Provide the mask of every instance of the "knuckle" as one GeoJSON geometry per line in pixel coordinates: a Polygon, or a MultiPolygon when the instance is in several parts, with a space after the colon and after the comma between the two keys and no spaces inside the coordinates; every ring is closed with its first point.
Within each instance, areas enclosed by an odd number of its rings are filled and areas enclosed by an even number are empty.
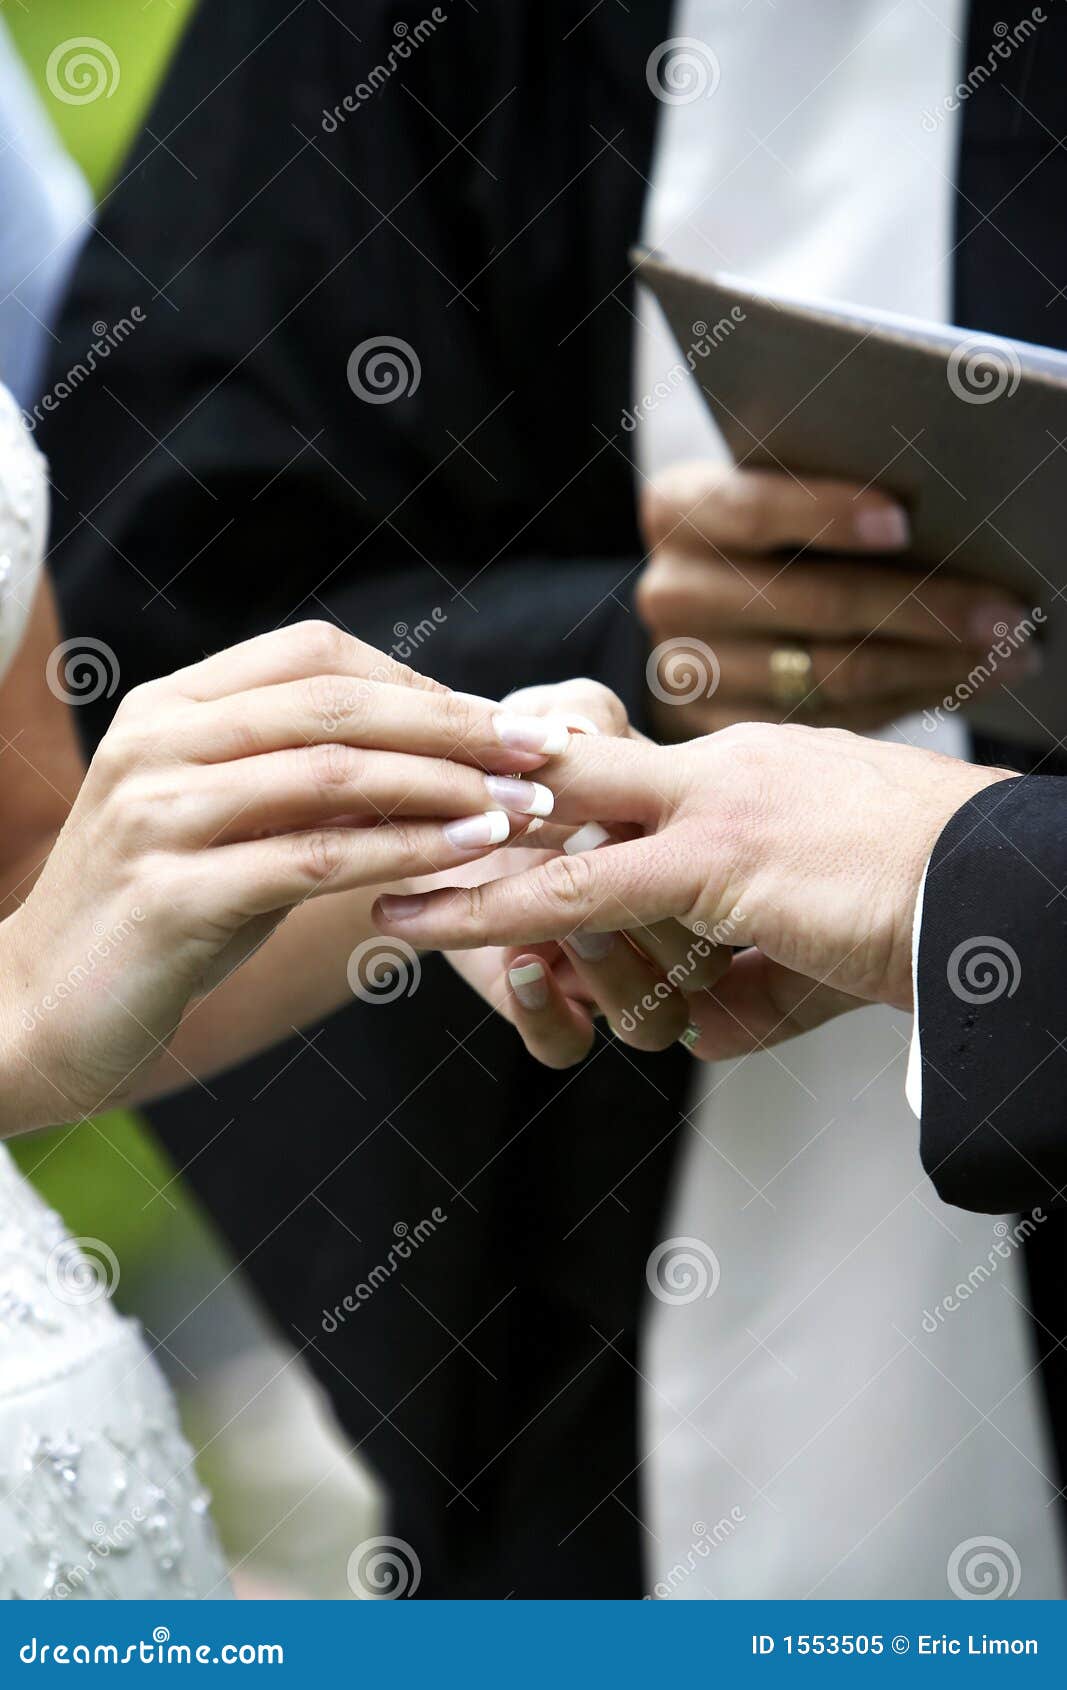
{"type": "Polygon", "coordinates": [[[749,477],[739,474],[723,481],[709,498],[706,509],[710,523],[732,544],[745,551],[757,553],[767,549],[769,528],[767,500],[749,477]]]}
{"type": "Polygon", "coordinates": [[[643,484],[639,500],[639,521],[647,546],[653,550],[659,546],[671,531],[679,516],[678,506],[667,482],[663,478],[643,484]]]}
{"type": "Polygon", "coordinates": [[[340,669],[350,654],[353,643],[350,637],[335,625],[323,619],[309,619],[294,625],[289,636],[293,643],[298,656],[317,669],[328,671],[340,669]]]}
{"type": "Polygon", "coordinates": [[[323,673],[308,677],[303,685],[311,717],[322,724],[329,732],[336,732],[341,726],[356,727],[365,720],[370,708],[371,694],[368,682],[345,677],[337,674],[323,673]]]}
{"type": "Polygon", "coordinates": [[[580,907],[590,894],[593,882],[593,870],[588,855],[578,854],[555,857],[544,866],[542,873],[543,885],[549,901],[563,909],[580,907]]]}
{"type": "Polygon", "coordinates": [[[625,705],[615,692],[604,684],[592,678],[582,676],[566,684],[565,697],[567,704],[573,703],[577,709],[588,716],[606,733],[614,737],[621,735],[628,726],[628,715],[625,705]]]}
{"type": "Polygon", "coordinates": [[[371,673],[374,680],[395,686],[400,686],[413,690],[425,691],[444,696],[450,695],[450,689],[413,668],[390,653],[381,652],[375,648],[365,647],[366,651],[375,657],[376,661],[371,673]]]}
{"type": "Polygon", "coordinates": [[[488,930],[490,913],[484,884],[460,889],[461,900],[466,907],[464,915],[464,926],[473,937],[484,943],[488,930]]]}
{"type": "Polygon", "coordinates": [[[416,872],[426,872],[432,854],[428,851],[425,836],[421,835],[417,824],[399,818],[390,820],[387,830],[391,844],[395,847],[397,861],[404,865],[411,865],[416,872]]]}
{"type": "Polygon", "coordinates": [[[341,789],[349,789],[356,784],[363,760],[354,748],[339,742],[325,742],[309,746],[305,755],[311,781],[318,791],[332,794],[341,789]]]}
{"type": "Polygon", "coordinates": [[[153,703],[153,689],[151,683],[141,683],[129,689],[123,696],[115,712],[114,721],[127,726],[142,719],[151,710],[153,703]]]}
{"type": "Polygon", "coordinates": [[[475,722],[474,711],[471,705],[458,695],[452,692],[446,692],[440,696],[435,708],[435,717],[442,725],[448,737],[458,745],[465,742],[473,735],[475,722]]]}
{"type": "Polygon", "coordinates": [[[661,614],[664,598],[666,567],[663,559],[656,559],[649,563],[638,578],[634,591],[634,604],[638,617],[647,626],[654,626],[661,614]]]}
{"type": "Polygon", "coordinates": [[[171,815],[175,791],[157,776],[128,778],[116,796],[114,821],[115,835],[125,850],[133,854],[139,854],[160,838],[164,831],[163,820],[171,815]]]}
{"type": "Polygon", "coordinates": [[[296,869],[310,885],[317,886],[335,875],[340,867],[343,859],[340,835],[327,829],[320,829],[293,836],[291,843],[296,869]]]}
{"type": "Polygon", "coordinates": [[[123,723],[116,718],[98,747],[91,761],[91,767],[95,776],[101,776],[110,783],[118,781],[137,765],[144,751],[144,738],[131,723],[123,723]]]}

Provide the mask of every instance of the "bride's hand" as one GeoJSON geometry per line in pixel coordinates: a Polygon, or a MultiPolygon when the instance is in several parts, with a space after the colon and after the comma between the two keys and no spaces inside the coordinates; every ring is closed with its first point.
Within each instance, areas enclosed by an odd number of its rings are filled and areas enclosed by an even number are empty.
{"type": "MultiPolygon", "coordinates": [[[[622,1043],[645,1051],[661,1051],[680,1039],[693,1044],[696,1006],[729,965],[729,949],[698,942],[674,920],[630,924],[630,932],[567,934],[563,943],[550,942],[531,947],[450,952],[449,961],[486,1002],[515,1026],[531,1055],[550,1068],[565,1069],[586,1057],[595,1041],[594,1019],[599,1016],[622,1043]]],[[[573,733],[647,742],[630,724],[622,700],[600,683],[583,678],[564,683],[524,689],[502,701],[501,709],[564,723],[573,733]]],[[[512,875],[548,862],[561,849],[594,849],[609,836],[597,825],[581,829],[546,822],[539,831],[498,852],[489,860],[441,878],[440,884],[471,886],[501,873],[512,875]]]]}
{"type": "MultiPolygon", "coordinates": [[[[247,956],[293,905],[323,893],[390,883],[471,861],[529,822],[529,815],[508,815],[485,775],[525,773],[545,762],[545,752],[501,744],[498,707],[451,693],[327,624],[306,623],[262,636],[132,692],[123,701],[37,883],[21,908],[0,926],[0,1133],[79,1117],[128,1094],[139,1066],[158,1056],[190,1001],[247,956]]],[[[551,803],[545,789],[529,781],[503,798],[513,811],[551,803]]]]}
{"type": "Polygon", "coordinates": [[[574,822],[591,815],[612,818],[645,834],[579,857],[558,857],[511,879],[414,898],[382,898],[375,910],[379,926],[416,944],[450,947],[557,940],[567,935],[631,928],[676,916],[695,937],[747,948],[713,990],[696,999],[700,1057],[730,1055],[802,1031],[863,1000],[911,1007],[911,927],[922,871],[942,827],[971,796],[1008,773],[834,730],[748,724],[674,748],[590,738],[571,746],[566,762],[541,774],[557,794],[555,822],[574,822]]]}

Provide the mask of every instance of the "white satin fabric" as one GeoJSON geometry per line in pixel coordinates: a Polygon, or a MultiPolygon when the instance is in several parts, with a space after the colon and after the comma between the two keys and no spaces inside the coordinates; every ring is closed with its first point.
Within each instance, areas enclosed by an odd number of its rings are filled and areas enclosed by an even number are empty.
{"type": "MultiPolygon", "coordinates": [[[[173,1598],[229,1595],[225,1569],[170,1394],[135,1322],[119,1317],[108,1298],[120,1268],[105,1242],[69,1240],[58,1217],[47,1209],[0,1146],[0,1598],[173,1598]]],[[[18,648],[40,574],[46,528],[47,482],[44,462],[29,438],[13,398],[0,388],[0,682],[18,648]]]]}
{"type": "MultiPolygon", "coordinates": [[[[965,1594],[993,1565],[995,1592],[1045,1598],[1064,1594],[1053,1471],[1026,1312],[1017,1225],[941,1205],[918,1161],[916,1124],[903,1095],[910,1019],[869,1008],[776,1050],[694,1072],[676,1200],[663,1231],[704,1262],[696,1296],[649,1300],[643,1407],[651,1585],[661,1597],[936,1597],[965,1594]]],[[[795,0],[772,7],[750,0],[683,0],[672,31],[714,50],[719,80],[710,98],[663,106],[644,239],[690,269],[727,269],[769,286],[951,320],[952,197],[959,118],[923,127],[961,76],[964,0],[795,0]]],[[[637,425],[640,468],[724,452],[693,383],[684,384],[637,425]]],[[[649,392],[680,355],[647,299],[637,345],[637,397],[649,392]]],[[[956,723],[936,742],[913,719],[893,731],[917,743],[960,754],[966,744],[956,723]]]]}

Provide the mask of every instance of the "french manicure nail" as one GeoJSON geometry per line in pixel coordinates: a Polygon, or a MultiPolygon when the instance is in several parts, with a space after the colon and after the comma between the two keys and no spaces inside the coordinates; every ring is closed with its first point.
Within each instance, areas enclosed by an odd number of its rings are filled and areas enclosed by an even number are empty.
{"type": "Polygon", "coordinates": [[[910,527],[906,513],[897,505],[862,505],[854,512],[854,530],[859,540],[865,545],[877,550],[898,550],[907,545],[910,538],[910,527]]]}
{"type": "Polygon", "coordinates": [[[544,966],[539,961],[508,969],[508,977],[515,995],[523,1006],[530,1010],[543,1010],[548,1004],[548,990],[544,966]]]}
{"type": "Polygon", "coordinates": [[[604,960],[615,947],[616,934],[611,932],[599,933],[577,930],[570,935],[567,941],[581,959],[588,962],[596,962],[604,960]]]}
{"type": "Polygon", "coordinates": [[[969,618],[969,629],[973,638],[985,642],[1005,637],[1026,615],[1024,608],[1006,601],[994,601],[978,607],[969,618]]]}
{"type": "Polygon", "coordinates": [[[598,823],[590,822],[578,830],[565,841],[563,849],[568,854],[575,854],[596,849],[610,840],[610,833],[598,823]]]}
{"type": "Polygon", "coordinates": [[[547,787],[538,783],[504,776],[487,776],[485,784],[494,801],[515,813],[545,817],[551,814],[554,806],[554,795],[547,787]]]}
{"type": "Polygon", "coordinates": [[[380,903],[381,913],[387,921],[402,921],[413,918],[423,911],[427,900],[424,895],[386,895],[381,896],[380,903]]]}
{"type": "Polygon", "coordinates": [[[542,718],[505,713],[493,716],[493,727],[501,743],[510,749],[546,755],[558,755],[566,749],[569,739],[569,732],[565,723],[553,718],[542,718]]]}
{"type": "Polygon", "coordinates": [[[502,843],[508,836],[510,829],[509,817],[502,811],[495,810],[451,822],[444,827],[444,835],[453,847],[464,850],[481,848],[502,843]]]}

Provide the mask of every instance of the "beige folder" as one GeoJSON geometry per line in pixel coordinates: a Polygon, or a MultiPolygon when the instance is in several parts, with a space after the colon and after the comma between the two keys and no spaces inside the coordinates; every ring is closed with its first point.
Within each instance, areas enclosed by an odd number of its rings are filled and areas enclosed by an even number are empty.
{"type": "MultiPolygon", "coordinates": [[[[1012,628],[962,680],[949,705],[986,732],[1049,749],[1067,737],[1067,416],[1067,353],[892,315],[771,295],[730,277],[689,275],[648,254],[637,253],[638,276],[660,302],[681,352],[737,462],[842,478],[883,488],[897,497],[910,513],[913,541],[906,568],[981,577],[1006,589],[1026,607],[1030,628],[1012,628]],[[1045,665],[1040,675],[1019,684],[1003,680],[1004,647],[1028,642],[1039,638],[1045,665]]],[[[657,403],[655,393],[637,398],[631,428],[657,403]]]]}

